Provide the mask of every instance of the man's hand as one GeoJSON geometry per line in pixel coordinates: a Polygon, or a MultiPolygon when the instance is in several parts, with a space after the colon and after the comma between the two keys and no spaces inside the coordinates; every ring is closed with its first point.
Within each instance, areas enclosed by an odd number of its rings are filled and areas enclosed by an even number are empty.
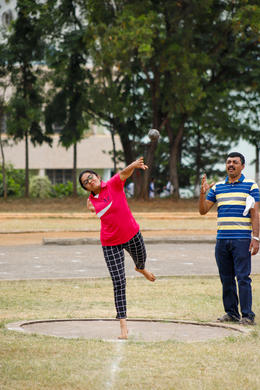
{"type": "Polygon", "coordinates": [[[201,187],[199,201],[199,211],[201,215],[204,215],[213,207],[214,203],[206,199],[206,193],[215,183],[207,184],[206,174],[204,174],[201,183],[201,187]]]}
{"type": "Polygon", "coordinates": [[[215,183],[214,182],[210,184],[207,183],[207,178],[205,173],[202,178],[201,185],[201,192],[202,194],[206,194],[207,191],[214,186],[215,183]]]}
{"type": "Polygon", "coordinates": [[[253,237],[259,238],[259,202],[255,202],[255,203],[254,207],[250,209],[250,213],[252,228],[252,237],[249,249],[251,253],[251,255],[254,255],[258,253],[259,249],[259,241],[253,237]]]}
{"type": "Polygon", "coordinates": [[[251,255],[256,255],[258,253],[259,249],[259,241],[255,240],[257,239],[252,238],[251,241],[250,245],[249,250],[251,253],[251,255]]]}

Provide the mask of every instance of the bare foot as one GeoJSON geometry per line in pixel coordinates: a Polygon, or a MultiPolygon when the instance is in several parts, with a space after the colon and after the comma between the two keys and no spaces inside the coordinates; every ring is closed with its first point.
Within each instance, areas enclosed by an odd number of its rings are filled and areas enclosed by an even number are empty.
{"type": "Polygon", "coordinates": [[[153,282],[157,279],[156,278],[153,273],[150,272],[145,269],[137,269],[135,266],[135,270],[138,272],[143,274],[146,278],[147,279],[152,282],[153,282]]]}
{"type": "Polygon", "coordinates": [[[128,336],[127,323],[126,319],[120,319],[120,325],[121,335],[117,338],[120,339],[128,339],[128,336]]]}

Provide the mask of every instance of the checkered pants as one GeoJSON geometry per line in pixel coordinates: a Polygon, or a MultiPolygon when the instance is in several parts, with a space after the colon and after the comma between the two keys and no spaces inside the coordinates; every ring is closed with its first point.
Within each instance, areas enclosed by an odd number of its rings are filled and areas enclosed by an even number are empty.
{"type": "Polygon", "coordinates": [[[133,238],[126,243],[118,245],[112,246],[102,246],[105,259],[106,263],[112,279],[114,290],[114,295],[115,303],[117,314],[116,318],[121,319],[126,317],[126,287],[125,268],[124,259],[125,261],[124,249],[129,253],[133,260],[137,269],[145,269],[146,251],[142,235],[139,231],[133,238]]]}

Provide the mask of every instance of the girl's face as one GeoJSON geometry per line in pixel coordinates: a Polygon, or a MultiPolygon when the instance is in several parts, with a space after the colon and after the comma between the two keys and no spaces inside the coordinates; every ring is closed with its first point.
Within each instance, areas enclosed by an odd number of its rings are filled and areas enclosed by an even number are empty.
{"type": "Polygon", "coordinates": [[[82,175],[81,180],[84,187],[87,191],[93,192],[96,194],[100,192],[101,188],[101,181],[100,177],[96,175],[89,172],[86,172],[82,175]]]}

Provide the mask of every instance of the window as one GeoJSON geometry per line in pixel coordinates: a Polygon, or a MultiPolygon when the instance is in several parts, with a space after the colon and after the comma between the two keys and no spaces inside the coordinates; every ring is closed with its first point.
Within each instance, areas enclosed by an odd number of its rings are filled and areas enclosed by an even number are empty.
{"type": "Polygon", "coordinates": [[[58,184],[62,183],[64,184],[68,182],[68,181],[72,181],[72,176],[73,170],[71,169],[56,169],[50,170],[52,169],[47,169],[46,172],[46,174],[50,180],[52,184],[58,184]]]}

